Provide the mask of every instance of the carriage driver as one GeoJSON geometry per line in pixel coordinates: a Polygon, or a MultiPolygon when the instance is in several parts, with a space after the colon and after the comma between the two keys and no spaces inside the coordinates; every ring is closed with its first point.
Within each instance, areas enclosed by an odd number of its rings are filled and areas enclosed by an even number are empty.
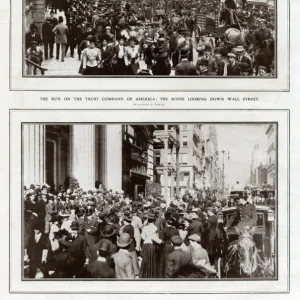
{"type": "Polygon", "coordinates": [[[227,222],[226,226],[224,228],[225,231],[229,228],[234,224],[236,224],[237,228],[241,231],[243,231],[246,226],[250,227],[254,227],[256,225],[257,219],[257,215],[255,206],[247,201],[244,197],[240,196],[236,209],[232,215],[227,222]]]}

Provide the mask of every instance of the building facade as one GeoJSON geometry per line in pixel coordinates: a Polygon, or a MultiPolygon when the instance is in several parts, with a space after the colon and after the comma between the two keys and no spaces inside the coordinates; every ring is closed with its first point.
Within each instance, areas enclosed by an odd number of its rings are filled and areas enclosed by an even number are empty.
{"type": "Polygon", "coordinates": [[[150,125],[122,125],[122,143],[123,147],[122,154],[122,190],[131,197],[136,198],[139,193],[145,194],[145,189],[147,181],[153,182],[154,155],[153,152],[153,132],[156,126],[150,125]]]}
{"type": "Polygon", "coordinates": [[[277,169],[276,171],[277,157],[277,153],[276,155],[277,147],[276,142],[277,136],[276,125],[272,124],[271,124],[267,126],[266,132],[268,145],[267,148],[267,166],[266,164],[267,172],[267,184],[270,185],[275,188],[276,186],[276,176],[277,169]]]}
{"type": "Polygon", "coordinates": [[[198,189],[211,188],[219,184],[220,176],[219,159],[216,128],[212,125],[200,124],[180,124],[178,127],[178,136],[177,141],[179,145],[176,152],[176,150],[171,142],[166,142],[169,144],[167,153],[168,175],[163,174],[162,167],[165,161],[164,156],[165,148],[160,147],[160,143],[154,143],[155,165],[155,171],[159,170],[160,176],[155,180],[159,182],[165,192],[167,198],[173,198],[175,194],[183,195],[187,189],[191,191],[198,189]]]}
{"type": "Polygon", "coordinates": [[[114,124],[110,125],[81,124],[71,125],[63,125],[23,124],[23,131],[22,143],[23,151],[23,184],[27,186],[33,184],[47,183],[55,190],[59,190],[59,186],[64,185],[66,178],[71,176],[77,179],[80,186],[83,190],[94,189],[101,183],[109,189],[120,192],[123,191],[133,197],[136,189],[136,185],[139,185],[141,191],[145,189],[145,185],[146,179],[153,180],[153,159],[151,137],[151,130],[146,126],[132,126],[134,139],[131,141],[129,137],[129,125],[114,124]],[[125,175],[129,175],[129,181],[125,178],[125,175]],[[127,143],[132,145],[130,148],[127,143]]]}

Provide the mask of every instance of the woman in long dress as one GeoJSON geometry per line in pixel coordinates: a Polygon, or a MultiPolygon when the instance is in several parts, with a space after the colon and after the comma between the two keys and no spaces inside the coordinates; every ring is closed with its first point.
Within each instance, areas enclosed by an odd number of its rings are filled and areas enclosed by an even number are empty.
{"type": "Polygon", "coordinates": [[[157,228],[154,224],[156,218],[154,214],[150,212],[146,217],[148,224],[143,227],[141,236],[144,242],[144,245],[142,251],[142,261],[140,271],[140,278],[157,278],[158,273],[157,272],[158,267],[157,266],[158,262],[157,257],[156,245],[162,243],[162,240],[158,236],[157,228]]]}
{"type": "Polygon", "coordinates": [[[178,223],[178,215],[175,213],[167,212],[165,216],[166,222],[166,226],[162,231],[160,237],[163,241],[164,243],[160,245],[159,249],[158,262],[158,278],[164,278],[165,276],[165,266],[168,254],[172,252],[174,249],[174,247],[171,242],[171,238],[175,235],[179,235],[179,230],[175,227],[178,223]]]}

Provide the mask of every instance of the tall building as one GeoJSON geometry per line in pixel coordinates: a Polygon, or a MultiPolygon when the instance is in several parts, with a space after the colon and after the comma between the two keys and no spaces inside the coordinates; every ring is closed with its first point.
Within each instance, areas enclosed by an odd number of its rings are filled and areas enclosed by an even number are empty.
{"type": "Polygon", "coordinates": [[[123,191],[132,197],[136,197],[140,193],[145,194],[145,187],[148,180],[153,182],[154,155],[153,152],[153,132],[156,126],[150,125],[124,125],[122,128],[123,141],[122,160],[123,164],[122,171],[122,185],[123,191]]]}
{"type": "Polygon", "coordinates": [[[265,133],[267,136],[268,145],[267,150],[267,184],[273,186],[274,189],[276,185],[276,172],[277,156],[276,152],[277,150],[276,139],[277,135],[276,126],[273,124],[269,124],[271,125],[268,125],[265,133]]]}
{"type": "Polygon", "coordinates": [[[85,124],[61,125],[23,124],[23,182],[26,186],[32,183],[47,183],[56,190],[63,184],[68,176],[75,177],[83,190],[94,189],[100,182],[113,191],[123,191],[133,197],[136,191],[144,193],[146,180],[153,180],[153,156],[152,135],[154,126],[123,125],[119,124],[105,125],[85,124]]]}
{"type": "Polygon", "coordinates": [[[212,188],[219,184],[220,169],[218,163],[218,148],[216,128],[212,125],[200,124],[179,124],[179,131],[178,142],[180,146],[177,153],[172,146],[168,148],[168,176],[166,180],[160,166],[162,166],[164,161],[164,148],[160,147],[160,143],[154,143],[155,163],[156,173],[158,169],[160,174],[159,179],[158,179],[163,188],[167,190],[166,197],[170,198],[175,195],[175,177],[176,179],[176,185],[181,195],[187,190],[202,189],[207,187],[212,188]],[[176,162],[178,162],[178,171],[176,171],[176,162]]]}

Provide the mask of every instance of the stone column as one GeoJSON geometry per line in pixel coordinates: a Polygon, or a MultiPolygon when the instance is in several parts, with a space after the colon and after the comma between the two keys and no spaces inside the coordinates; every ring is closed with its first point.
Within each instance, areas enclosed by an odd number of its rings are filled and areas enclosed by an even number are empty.
{"type": "Polygon", "coordinates": [[[167,201],[167,205],[169,205],[170,199],[169,200],[168,189],[168,125],[164,125],[165,136],[163,140],[164,144],[164,151],[163,149],[164,155],[163,154],[164,159],[163,161],[164,173],[164,194],[165,198],[167,201]]]}
{"type": "Polygon", "coordinates": [[[42,25],[45,21],[46,5],[45,0],[32,0],[33,5],[32,12],[32,18],[34,23],[38,26],[39,30],[40,33],[41,31],[41,27],[42,25]]]}
{"type": "Polygon", "coordinates": [[[72,128],[71,138],[72,140],[72,174],[78,181],[81,188],[85,191],[95,188],[95,125],[73,125],[72,128]]]}
{"type": "Polygon", "coordinates": [[[122,125],[116,124],[114,125],[106,125],[105,128],[105,184],[107,189],[111,189],[115,192],[116,191],[120,192],[122,189],[122,125]]]}
{"type": "Polygon", "coordinates": [[[24,124],[23,127],[23,184],[27,186],[31,184],[41,184],[45,182],[45,125],[29,124],[24,124]]]}

